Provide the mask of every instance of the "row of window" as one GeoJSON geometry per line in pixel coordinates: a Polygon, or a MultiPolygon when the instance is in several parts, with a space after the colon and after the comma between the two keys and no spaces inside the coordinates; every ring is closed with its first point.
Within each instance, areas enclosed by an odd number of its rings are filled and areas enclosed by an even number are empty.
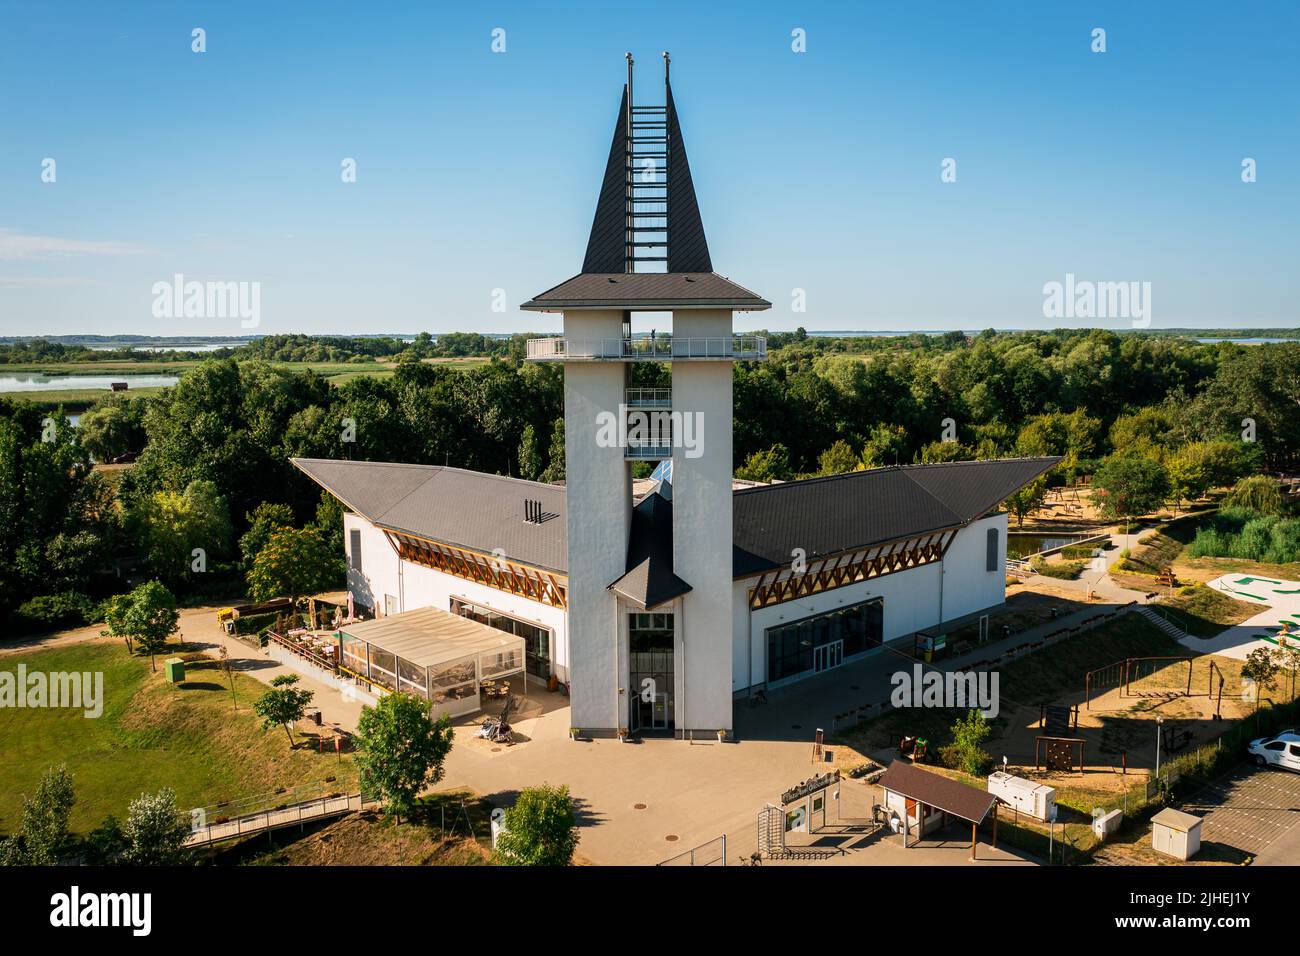
{"type": "Polygon", "coordinates": [[[526,668],[528,673],[536,677],[547,678],[551,673],[550,640],[552,631],[483,606],[473,604],[453,597],[450,603],[451,612],[525,639],[526,647],[526,668]]]}
{"type": "Polygon", "coordinates": [[[883,601],[877,598],[787,624],[767,629],[768,663],[767,681],[774,682],[812,670],[817,666],[815,648],[842,642],[840,649],[827,659],[836,662],[881,645],[883,636],[883,601]]]}

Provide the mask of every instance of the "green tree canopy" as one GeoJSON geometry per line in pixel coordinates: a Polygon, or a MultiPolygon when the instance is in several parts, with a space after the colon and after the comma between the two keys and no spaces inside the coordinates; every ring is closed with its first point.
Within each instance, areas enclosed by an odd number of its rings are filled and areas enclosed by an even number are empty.
{"type": "Polygon", "coordinates": [[[66,852],[69,842],[69,817],[76,800],[73,779],[65,764],[46,769],[32,797],[23,797],[22,840],[25,864],[47,867],[58,863],[66,852]]]}
{"type": "Polygon", "coordinates": [[[142,499],[133,510],[132,519],[150,567],[158,578],[172,584],[191,578],[198,568],[206,569],[207,561],[221,555],[229,545],[231,527],[225,500],[218,493],[216,484],[205,479],[189,482],[182,493],[160,491],[142,499]],[[194,553],[201,550],[202,561],[194,553]]]}
{"type": "Polygon", "coordinates": [[[296,687],[300,677],[295,674],[281,674],[271,679],[271,689],[262,694],[253,704],[253,712],[263,719],[262,730],[267,730],[276,725],[283,726],[292,748],[294,743],[290,726],[303,719],[307,707],[314,697],[314,692],[296,687]]]}
{"type": "Polygon", "coordinates": [[[375,706],[363,708],[357,729],[358,763],[365,786],[377,789],[385,798],[389,811],[398,817],[411,814],[420,790],[443,779],[443,762],[452,747],[453,732],[449,717],[444,714],[435,721],[430,715],[430,704],[416,696],[403,693],[384,694],[375,706]]]}
{"type": "Polygon", "coordinates": [[[126,844],[123,856],[124,862],[133,866],[175,866],[189,861],[190,853],[184,842],[189,834],[189,826],[177,807],[175,791],[165,787],[156,794],[143,794],[130,804],[126,821],[122,831],[126,844]]]}
{"type": "Polygon", "coordinates": [[[778,443],[763,451],[757,452],[750,456],[743,466],[736,470],[736,476],[742,479],[761,482],[784,481],[794,477],[790,466],[788,449],[782,444],[778,443]]]}
{"type": "Polygon", "coordinates": [[[343,557],[317,529],[308,527],[303,529],[283,528],[272,532],[265,546],[257,553],[247,577],[250,594],[258,601],[284,596],[296,601],[304,597],[337,587],[346,574],[343,557]]]}
{"type": "Polygon", "coordinates": [[[567,866],[571,864],[579,839],[574,803],[567,786],[543,785],[522,790],[513,806],[506,810],[503,822],[504,830],[498,838],[497,853],[500,860],[506,864],[520,866],[567,866]]]}
{"type": "Polygon", "coordinates": [[[293,509],[287,504],[268,502],[263,502],[245,517],[250,528],[240,537],[239,545],[245,571],[250,570],[256,557],[264,548],[275,531],[294,526],[293,509]]]}
{"type": "Polygon", "coordinates": [[[151,658],[151,669],[156,669],[155,655],[164,649],[167,639],[178,630],[179,615],[174,597],[166,587],[157,581],[149,581],[138,586],[127,595],[116,595],[105,603],[105,635],[123,638],[129,650],[149,654],[151,658]]]}
{"type": "Polygon", "coordinates": [[[1169,476],[1164,466],[1150,458],[1130,454],[1110,456],[1093,476],[1093,500],[1103,516],[1112,519],[1141,515],[1159,510],[1169,492],[1169,476]]]}

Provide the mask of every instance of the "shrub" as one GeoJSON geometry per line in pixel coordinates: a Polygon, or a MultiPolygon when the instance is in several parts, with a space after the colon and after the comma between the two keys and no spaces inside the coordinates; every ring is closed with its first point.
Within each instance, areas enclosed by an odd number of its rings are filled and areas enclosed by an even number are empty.
{"type": "Polygon", "coordinates": [[[73,590],[57,594],[37,596],[25,601],[13,614],[13,627],[20,634],[37,633],[71,627],[79,627],[93,623],[99,616],[97,604],[85,595],[73,590]]]}
{"type": "Polygon", "coordinates": [[[1243,508],[1234,507],[1223,509],[1206,524],[1199,528],[1195,537],[1188,547],[1190,557],[1228,557],[1245,560],[1282,564],[1300,561],[1300,520],[1279,518],[1275,515],[1263,514],[1243,508]]]}
{"type": "Polygon", "coordinates": [[[522,790],[515,804],[505,812],[504,829],[498,839],[498,858],[508,865],[541,866],[570,866],[579,839],[573,800],[566,786],[543,785],[522,790]]]}
{"type": "Polygon", "coordinates": [[[1086,561],[1078,561],[1048,562],[1036,557],[1031,563],[1031,566],[1036,573],[1057,579],[1070,580],[1076,578],[1087,565],[1086,561]]]}
{"type": "Polygon", "coordinates": [[[954,740],[952,744],[941,749],[940,757],[945,766],[975,776],[984,776],[992,763],[992,756],[982,749],[982,745],[991,733],[991,727],[981,711],[970,709],[965,717],[959,719],[951,728],[954,740]]]}

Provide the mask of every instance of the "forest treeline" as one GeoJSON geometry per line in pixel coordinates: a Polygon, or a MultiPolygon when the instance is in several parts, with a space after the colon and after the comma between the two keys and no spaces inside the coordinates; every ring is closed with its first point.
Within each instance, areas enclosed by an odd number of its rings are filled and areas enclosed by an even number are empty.
{"type": "MultiPolygon", "coordinates": [[[[441,464],[550,481],[563,478],[563,370],[558,365],[526,363],[510,354],[467,368],[401,358],[392,375],[362,375],[336,386],[314,372],[258,359],[210,358],[155,396],[107,395],[82,415],[79,426],[25,401],[0,399],[0,616],[37,601],[26,617],[41,621],[91,615],[88,604],[127,585],[118,572],[140,564],[179,593],[243,577],[273,529],[292,524],[339,542],[339,508],[288,462],[294,456],[441,464]],[[94,470],[91,463],[136,452],[139,462],[122,471],[94,470]],[[203,567],[195,570],[194,549],[203,550],[203,567]]],[[[767,481],[915,461],[1053,454],[1066,458],[1051,481],[1101,471],[1144,483],[1148,491],[1186,498],[1254,471],[1293,471],[1300,463],[1300,342],[1245,346],[1095,331],[836,339],[774,334],[768,361],[738,364],[734,371],[734,465],[738,474],[767,481]]],[[[669,384],[666,366],[636,364],[633,384],[669,384]]]]}

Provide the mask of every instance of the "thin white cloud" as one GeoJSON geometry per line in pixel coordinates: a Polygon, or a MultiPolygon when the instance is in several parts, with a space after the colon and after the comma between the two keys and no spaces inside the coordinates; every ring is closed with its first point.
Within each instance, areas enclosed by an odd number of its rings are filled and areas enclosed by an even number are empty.
{"type": "Polygon", "coordinates": [[[106,284],[104,280],[87,277],[69,276],[64,277],[8,276],[0,276],[0,288],[85,286],[106,284]]]}
{"type": "Polygon", "coordinates": [[[111,240],[86,240],[26,234],[0,227],[0,261],[54,260],[80,256],[115,256],[143,254],[150,251],[134,243],[111,240]]]}

